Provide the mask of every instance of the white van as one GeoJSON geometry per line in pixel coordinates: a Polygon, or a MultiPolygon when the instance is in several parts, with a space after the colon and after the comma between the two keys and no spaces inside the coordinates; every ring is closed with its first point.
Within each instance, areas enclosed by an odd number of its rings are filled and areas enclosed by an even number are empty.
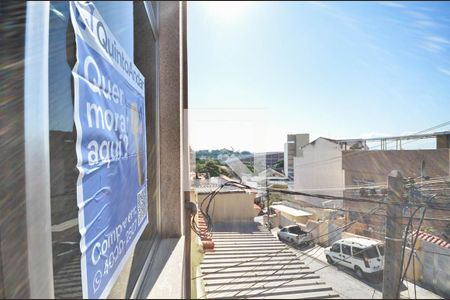
{"type": "Polygon", "coordinates": [[[325,250],[326,260],[331,264],[338,264],[350,268],[355,271],[356,275],[361,278],[368,277],[368,275],[374,276],[378,276],[382,274],[384,263],[384,248],[383,243],[372,240],[360,238],[345,238],[333,243],[333,245],[325,250]]]}

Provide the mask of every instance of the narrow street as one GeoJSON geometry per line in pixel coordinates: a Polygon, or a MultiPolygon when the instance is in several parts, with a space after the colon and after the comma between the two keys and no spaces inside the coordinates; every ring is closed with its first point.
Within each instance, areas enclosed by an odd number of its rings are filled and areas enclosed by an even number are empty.
{"type": "MultiPolygon", "coordinates": [[[[356,299],[382,299],[382,281],[377,282],[369,280],[362,280],[357,277],[352,270],[339,265],[331,265],[327,263],[324,252],[325,248],[318,246],[300,250],[288,245],[288,246],[297,256],[301,262],[315,273],[329,286],[343,298],[356,299]]],[[[400,295],[402,299],[414,299],[414,285],[406,280],[401,289],[400,295]]],[[[416,285],[417,299],[442,299],[439,296],[423,288],[416,285]]],[[[278,228],[273,228],[271,231],[274,236],[277,237],[278,228]]],[[[262,223],[262,217],[255,217],[255,222],[262,223]]],[[[265,229],[262,225],[260,228],[264,228],[265,229]]]]}
{"type": "MultiPolygon", "coordinates": [[[[325,248],[317,246],[308,249],[300,250],[289,246],[291,250],[295,252],[303,263],[309,267],[318,275],[343,298],[358,299],[366,298],[373,299],[382,299],[382,281],[367,280],[358,278],[353,271],[345,267],[338,265],[331,265],[327,263],[324,252],[325,248]]],[[[414,285],[406,280],[401,288],[400,297],[403,299],[414,299],[414,285]]],[[[416,285],[417,299],[442,299],[439,296],[419,286],[416,285]]],[[[277,229],[273,229],[272,233],[276,236],[277,229]]]]}
{"type": "Polygon", "coordinates": [[[356,278],[352,271],[344,267],[338,266],[332,266],[327,263],[323,254],[323,248],[319,247],[308,249],[308,253],[313,255],[311,256],[305,255],[302,251],[292,248],[291,249],[297,253],[297,255],[301,256],[302,261],[318,274],[330,286],[343,298],[356,299],[382,299],[382,283],[371,283],[367,281],[361,281],[360,279],[356,278]],[[323,256],[323,260],[316,257],[320,257],[323,256]]]}

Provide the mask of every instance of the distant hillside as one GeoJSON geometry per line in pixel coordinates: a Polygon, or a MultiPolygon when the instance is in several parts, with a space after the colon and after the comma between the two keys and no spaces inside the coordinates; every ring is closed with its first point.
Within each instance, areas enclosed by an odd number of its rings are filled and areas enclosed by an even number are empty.
{"type": "Polygon", "coordinates": [[[225,149],[215,149],[213,150],[199,150],[195,152],[196,158],[199,159],[204,160],[209,159],[213,159],[215,160],[220,159],[220,155],[226,155],[230,156],[234,155],[238,157],[247,156],[251,155],[252,153],[248,151],[236,151],[225,149]]]}

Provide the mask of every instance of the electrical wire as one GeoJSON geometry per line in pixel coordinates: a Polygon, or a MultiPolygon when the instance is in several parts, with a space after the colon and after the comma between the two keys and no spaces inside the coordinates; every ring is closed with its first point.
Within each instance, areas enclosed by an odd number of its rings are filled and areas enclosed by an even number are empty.
{"type": "MultiPolygon", "coordinates": [[[[414,240],[411,246],[411,250],[406,267],[401,278],[401,282],[403,282],[406,276],[407,271],[409,267],[411,260],[412,257],[415,250],[416,243],[417,241],[421,226],[423,222],[423,218],[421,220],[419,223],[415,236],[414,240]]],[[[422,213],[422,217],[424,218],[427,208],[425,207],[422,213]]],[[[403,256],[402,259],[403,261],[403,256]]]]}
{"type": "MultiPolygon", "coordinates": [[[[220,289],[229,284],[235,281],[240,279],[246,274],[253,271],[258,267],[262,266],[264,264],[262,263],[245,272],[239,276],[233,279],[225,284],[222,285],[218,288],[213,291],[215,292],[220,291],[220,289]]],[[[271,276],[280,271],[284,270],[285,267],[295,260],[297,260],[297,257],[294,256],[294,257],[290,259],[287,263],[284,263],[281,267],[277,269],[272,273],[263,278],[261,281],[263,281],[270,276],[271,276]]],[[[249,287],[246,287],[246,289],[248,289],[254,286],[257,282],[254,283],[254,284],[249,287]]],[[[241,291],[237,291],[239,292],[232,297],[236,297],[241,291]]],[[[264,262],[268,262],[270,259],[269,257],[269,259],[264,262]]]]}
{"type": "MultiPolygon", "coordinates": [[[[415,257],[412,262],[413,266],[413,276],[414,292],[414,299],[417,299],[416,282],[416,278],[415,273],[416,273],[415,268],[415,257]]],[[[413,223],[411,226],[411,231],[414,232],[413,223]]],[[[411,249],[411,251],[415,251],[415,249],[411,249]]]]}
{"type": "MultiPolygon", "coordinates": [[[[207,214],[209,218],[209,206],[214,199],[218,192],[225,186],[229,184],[234,185],[237,183],[231,183],[227,182],[203,199],[202,204],[209,198],[209,202],[207,208],[206,214],[207,214]]],[[[297,192],[294,191],[295,194],[299,194],[309,196],[328,199],[331,200],[343,199],[344,197],[338,197],[328,195],[312,194],[297,192]]],[[[271,191],[274,192],[287,192],[286,190],[268,189],[267,188],[267,192],[271,191]]],[[[356,220],[337,229],[338,230],[345,228],[354,224],[356,220]]],[[[366,199],[358,199],[345,197],[347,200],[355,201],[368,200],[366,199]]],[[[376,201],[369,201],[373,203],[385,204],[385,202],[376,201]]],[[[239,184],[241,188],[252,188],[247,186],[239,184]]],[[[325,234],[315,238],[317,239],[323,236],[331,234],[332,232],[325,234]]],[[[247,260],[236,265],[239,265],[253,260],[247,260]]],[[[412,222],[415,212],[409,220],[411,222],[412,222]]],[[[218,271],[229,268],[229,266],[216,271],[218,271]]],[[[424,214],[423,214],[421,221],[423,223],[424,214]]],[[[418,206],[415,213],[419,208],[423,206],[418,206]]],[[[287,193],[292,194],[292,190],[287,193]]],[[[305,252],[302,256],[307,254],[305,252]]],[[[315,208],[320,208],[319,206],[315,208]]],[[[376,208],[379,210],[379,207],[376,208]]],[[[410,226],[408,225],[407,229],[410,226]]],[[[415,240],[417,240],[417,236],[415,240]]],[[[406,270],[405,272],[404,274],[406,274],[406,270]]],[[[362,202],[368,202],[364,201],[362,202]]],[[[284,251],[284,249],[281,250],[284,251]]],[[[408,264],[409,267],[409,261],[408,264]]],[[[373,212],[368,212],[371,213],[373,212]]],[[[420,228],[420,223],[419,228],[420,228]]]]}
{"type": "MultiPolygon", "coordinates": [[[[333,233],[337,233],[333,237],[333,240],[336,235],[340,233],[341,232],[336,232],[344,228],[351,227],[357,221],[353,221],[341,227],[339,227],[332,231],[327,233],[328,234],[321,235],[313,239],[319,241],[320,238],[327,235],[331,235],[333,233]]],[[[307,255],[311,255],[306,252],[305,250],[300,256],[296,256],[295,259],[299,259],[307,255]]],[[[375,207],[377,208],[371,210],[364,215],[366,215],[371,213],[379,209],[379,207],[375,207]]],[[[271,274],[268,275],[264,278],[266,278],[273,275],[277,273],[277,271],[276,271],[271,274]]],[[[234,297],[233,298],[238,296],[240,292],[237,293],[230,297],[234,297]]],[[[287,264],[285,264],[278,270],[282,270],[287,264]]],[[[329,239],[324,242],[328,243],[332,238],[329,238],[329,239]]],[[[355,254],[363,253],[362,252],[366,250],[363,250],[355,254]]],[[[309,273],[312,274],[316,272],[317,271],[313,271],[309,273]]],[[[244,274],[243,274],[237,278],[242,278],[244,274]]],[[[307,266],[313,262],[311,261],[310,263],[305,265],[306,266],[307,266]]],[[[321,248],[319,248],[313,253],[315,253],[321,248]]],[[[316,228],[321,225],[319,224],[314,228],[316,228]]],[[[310,251],[315,248],[311,248],[313,249],[307,250],[310,251]]],[[[289,263],[293,260],[291,259],[289,263]]],[[[300,279],[304,277],[303,275],[300,279]]],[[[244,296],[246,295],[242,295],[240,296],[244,296]]],[[[360,217],[363,218],[363,216],[360,217]]],[[[309,274],[304,274],[307,275],[309,274]]]]}
{"type": "MultiPolygon", "coordinates": [[[[311,205],[310,206],[306,205],[300,205],[300,209],[306,208],[310,208],[324,210],[333,210],[345,212],[362,213],[364,213],[363,212],[356,210],[345,209],[341,208],[327,207],[323,207],[311,205]]],[[[439,218],[427,217],[423,219],[426,221],[437,221],[450,222],[450,218],[439,218]]],[[[407,216],[397,216],[399,217],[394,217],[394,219],[408,219],[411,217],[407,216]]],[[[372,215],[385,217],[388,215],[384,214],[374,213],[372,215]]],[[[422,218],[420,217],[414,217],[413,219],[419,220],[422,218]]],[[[440,226],[445,228],[448,226],[440,226]]],[[[434,228],[438,226],[432,226],[434,228]]]]}
{"type": "Polygon", "coordinates": [[[205,218],[205,221],[210,232],[212,232],[213,228],[213,222],[212,217],[209,213],[210,206],[211,204],[214,200],[216,196],[224,187],[228,186],[232,186],[236,187],[240,189],[253,189],[249,186],[235,181],[227,180],[226,182],[222,184],[213,191],[208,194],[202,201],[200,205],[200,209],[205,218]],[[205,201],[208,201],[205,210],[203,210],[204,205],[205,201]]]}
{"type": "MultiPolygon", "coordinates": [[[[301,277],[287,280],[282,284],[278,286],[269,288],[255,295],[252,295],[252,297],[256,298],[263,295],[265,293],[276,288],[279,288],[286,284],[295,280],[301,279],[305,277],[305,276],[309,274],[306,274],[302,276],[301,277]]],[[[336,265],[339,262],[345,260],[345,258],[343,258],[339,259],[333,260],[333,262],[329,264],[312,271],[311,273],[315,273],[326,268],[336,265]]],[[[355,253],[354,255],[356,255],[364,252],[367,249],[364,249],[360,251],[355,253]]]]}
{"type": "MultiPolygon", "coordinates": [[[[363,202],[370,203],[387,204],[384,197],[377,200],[374,199],[356,198],[341,196],[337,196],[318,194],[313,194],[296,191],[290,190],[279,189],[267,188],[272,192],[278,192],[284,194],[295,195],[299,195],[316,198],[330,200],[340,200],[357,202],[361,203],[363,202]]],[[[436,204],[431,203],[427,203],[428,208],[450,211],[450,207],[444,206],[440,206],[436,204]]],[[[391,205],[405,206],[407,203],[396,203],[391,205]]],[[[408,206],[412,206],[417,207],[423,205],[409,203],[408,206]]]]}
{"type": "MultiPolygon", "coordinates": [[[[243,261],[233,265],[224,267],[217,270],[207,274],[214,274],[220,272],[229,268],[236,267],[246,263],[254,261],[260,258],[258,257],[255,258],[243,261]]],[[[317,242],[320,237],[327,235],[329,235],[342,229],[350,225],[350,226],[354,224],[356,222],[354,221],[351,222],[341,227],[339,227],[332,231],[318,237],[311,239],[311,241],[313,241],[317,240],[317,242]]],[[[274,257],[278,254],[286,250],[286,248],[284,248],[280,250],[276,252],[275,252],[268,256],[270,258],[274,257]]],[[[370,214],[377,210],[373,209],[366,213],[362,216],[359,218],[363,218],[366,215],[370,214]]],[[[195,277],[192,279],[196,279],[198,278],[206,276],[204,275],[200,275],[195,277]]],[[[322,224],[317,224],[314,228],[309,231],[312,231],[322,224]]],[[[300,258],[308,254],[304,254],[296,258],[300,258]]],[[[330,239],[325,241],[325,243],[329,241],[330,239]]],[[[378,206],[377,209],[379,209],[378,206]]]]}
{"type": "MultiPolygon", "coordinates": [[[[342,159],[342,156],[335,156],[337,157],[333,157],[323,160],[298,165],[300,166],[304,166],[319,165],[324,163],[325,162],[332,162],[336,160],[342,159]]],[[[447,122],[442,123],[415,133],[411,135],[415,135],[420,134],[443,127],[450,124],[450,121],[445,121],[447,122]]],[[[361,152],[359,151],[355,151],[347,154],[346,155],[347,157],[355,155],[361,152]]],[[[413,140],[403,143],[403,145],[406,144],[413,142],[415,142],[418,140],[413,140]]],[[[381,145],[378,146],[372,147],[373,148],[368,151],[374,150],[379,147],[381,148],[381,145]]],[[[389,144],[393,142],[394,141],[386,143],[386,150],[389,144]]],[[[360,139],[363,140],[365,139],[360,139]]]]}
{"type": "MultiPolygon", "coordinates": [[[[414,211],[410,216],[408,223],[405,229],[403,242],[402,243],[402,249],[400,265],[400,272],[402,272],[403,268],[404,261],[404,257],[406,249],[408,234],[409,230],[412,225],[413,220],[412,222],[414,216],[420,208],[421,207],[419,207],[414,210],[414,211]]],[[[397,285],[396,295],[399,295],[400,287],[403,281],[402,278],[402,276],[400,276],[399,281],[397,285]]]]}

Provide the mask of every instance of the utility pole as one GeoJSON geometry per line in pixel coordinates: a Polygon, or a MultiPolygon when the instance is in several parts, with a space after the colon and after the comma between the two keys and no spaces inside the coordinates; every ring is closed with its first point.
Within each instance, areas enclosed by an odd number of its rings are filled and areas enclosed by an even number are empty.
{"type": "Polygon", "coordinates": [[[398,285],[402,271],[400,267],[403,257],[401,257],[402,249],[402,235],[403,229],[402,222],[400,221],[403,214],[402,205],[404,201],[402,196],[405,188],[403,175],[400,171],[394,170],[388,175],[388,199],[386,207],[386,225],[385,248],[383,279],[383,299],[399,299],[399,292],[398,285]]]}

